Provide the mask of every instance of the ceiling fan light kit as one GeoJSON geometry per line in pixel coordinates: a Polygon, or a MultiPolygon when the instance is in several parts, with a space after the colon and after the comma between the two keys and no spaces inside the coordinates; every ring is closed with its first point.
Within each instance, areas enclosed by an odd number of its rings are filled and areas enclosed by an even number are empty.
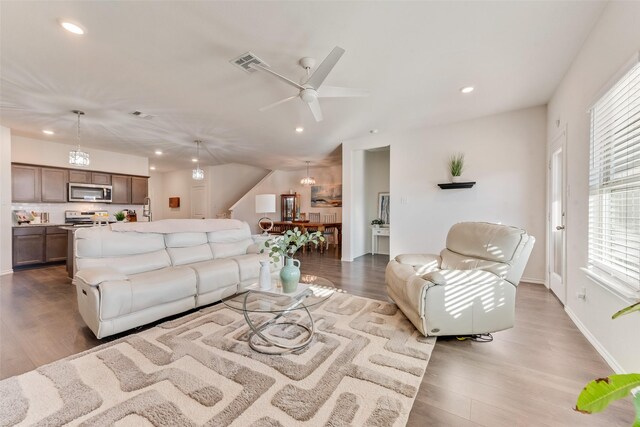
{"type": "Polygon", "coordinates": [[[344,53],[344,49],[336,46],[315,70],[311,73],[317,61],[310,57],[303,57],[297,63],[307,71],[307,78],[305,82],[300,84],[270,69],[268,65],[249,51],[230,62],[247,72],[258,71],[264,72],[295,88],[299,91],[297,95],[291,96],[266,106],[259,109],[259,111],[264,111],[294,99],[299,98],[307,104],[316,121],[319,122],[323,120],[323,114],[318,99],[322,97],[363,97],[369,95],[368,91],[360,89],[322,86],[324,81],[344,53]]]}
{"type": "Polygon", "coordinates": [[[76,150],[71,150],[69,153],[69,164],[75,166],[81,167],[85,167],[89,166],[90,162],[90,154],[81,150],[80,141],[80,117],[85,114],[83,111],[77,110],[73,110],[72,112],[77,115],[77,146],[76,150]]]}

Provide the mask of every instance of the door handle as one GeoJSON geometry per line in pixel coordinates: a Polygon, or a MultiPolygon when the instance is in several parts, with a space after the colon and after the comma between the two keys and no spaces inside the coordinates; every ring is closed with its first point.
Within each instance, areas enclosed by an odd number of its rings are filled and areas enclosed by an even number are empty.
{"type": "Polygon", "coordinates": [[[559,226],[561,225],[557,226],[556,225],[556,230],[560,231],[565,229],[565,226],[559,226]]]}

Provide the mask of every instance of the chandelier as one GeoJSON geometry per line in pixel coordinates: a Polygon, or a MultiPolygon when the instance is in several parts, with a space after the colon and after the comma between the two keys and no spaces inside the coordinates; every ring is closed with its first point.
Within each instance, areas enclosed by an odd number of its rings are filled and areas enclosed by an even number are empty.
{"type": "Polygon", "coordinates": [[[77,115],[77,149],[69,151],[69,164],[76,166],[84,167],[89,166],[90,162],[90,157],[89,153],[82,151],[80,145],[80,116],[86,114],[82,111],[78,110],[73,110],[72,112],[77,115]]]}
{"type": "Polygon", "coordinates": [[[316,184],[316,180],[312,177],[309,174],[309,166],[310,162],[308,161],[306,161],[307,167],[307,173],[306,177],[302,178],[300,182],[301,185],[308,185],[306,186],[314,185],[316,184]]]}
{"type": "Polygon", "coordinates": [[[192,176],[193,180],[197,180],[197,181],[205,179],[204,178],[204,172],[199,166],[199,149],[201,141],[200,140],[196,140],[197,150],[197,164],[196,169],[192,169],[192,176]]]}

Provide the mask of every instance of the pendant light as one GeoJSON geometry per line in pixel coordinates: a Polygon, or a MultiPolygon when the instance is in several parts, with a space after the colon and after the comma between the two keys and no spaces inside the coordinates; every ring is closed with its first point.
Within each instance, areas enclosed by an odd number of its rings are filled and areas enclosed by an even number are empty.
{"type": "Polygon", "coordinates": [[[309,171],[309,166],[310,162],[308,161],[306,161],[307,167],[307,173],[305,178],[301,179],[300,184],[310,186],[310,185],[314,185],[316,184],[316,180],[312,177],[310,176],[309,171]]]}
{"type": "Polygon", "coordinates": [[[192,174],[192,176],[193,180],[197,180],[197,181],[205,179],[204,178],[204,172],[199,166],[199,149],[201,141],[200,140],[196,140],[197,150],[197,165],[196,169],[193,169],[192,174]]]}
{"type": "Polygon", "coordinates": [[[69,152],[69,164],[74,166],[85,167],[89,166],[90,162],[90,157],[89,153],[82,151],[80,145],[80,117],[85,114],[83,111],[77,110],[73,110],[72,112],[77,115],[77,149],[69,152]]]}

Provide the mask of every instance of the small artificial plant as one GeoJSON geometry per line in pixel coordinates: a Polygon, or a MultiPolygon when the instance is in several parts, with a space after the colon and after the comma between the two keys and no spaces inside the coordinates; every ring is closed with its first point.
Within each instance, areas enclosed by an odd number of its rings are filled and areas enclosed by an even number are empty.
{"type": "MultiPolygon", "coordinates": [[[[615,400],[621,399],[631,394],[636,412],[636,416],[632,427],[640,427],[640,373],[632,373],[628,374],[618,374],[596,379],[588,383],[578,397],[575,410],[582,413],[589,414],[603,411],[611,403],[615,400]]],[[[612,316],[612,320],[633,312],[640,311],[640,301],[619,311],[612,316]]]]}
{"type": "MultiPolygon", "coordinates": [[[[274,263],[279,262],[281,257],[291,257],[302,247],[310,243],[316,246],[321,242],[326,241],[322,234],[322,233],[318,231],[310,233],[307,231],[303,233],[296,227],[292,230],[287,230],[283,235],[265,242],[265,248],[270,249],[269,256],[274,263]]],[[[266,250],[262,248],[261,253],[262,253],[266,250]]]]}
{"type": "Polygon", "coordinates": [[[384,225],[384,221],[382,219],[378,218],[371,220],[371,225],[384,225]]]}
{"type": "Polygon", "coordinates": [[[120,211],[114,214],[115,219],[118,221],[123,221],[125,219],[125,215],[124,212],[120,211]]]}
{"type": "Polygon", "coordinates": [[[460,177],[462,174],[464,166],[464,154],[459,153],[451,156],[448,163],[449,169],[451,176],[456,177],[460,177]]]}

